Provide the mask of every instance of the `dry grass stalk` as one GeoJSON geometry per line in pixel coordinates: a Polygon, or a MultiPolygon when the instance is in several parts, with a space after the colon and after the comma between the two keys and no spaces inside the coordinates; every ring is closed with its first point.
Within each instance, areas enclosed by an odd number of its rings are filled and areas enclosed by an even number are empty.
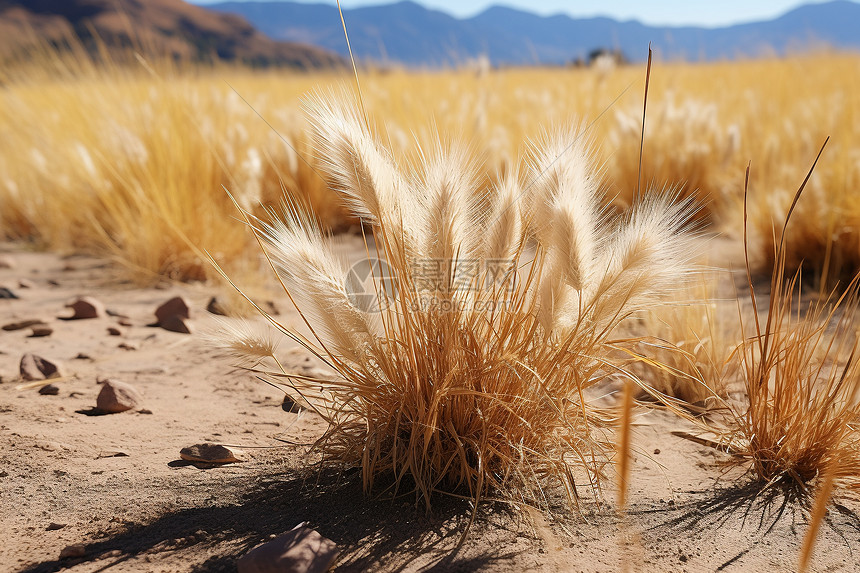
{"type": "MultiPolygon", "coordinates": [[[[749,461],[755,474],[766,483],[785,481],[803,488],[834,463],[833,480],[854,487],[860,485],[860,437],[856,425],[860,410],[860,368],[857,363],[858,339],[854,322],[858,306],[858,280],[852,281],[838,298],[834,295],[810,302],[804,311],[798,274],[792,279],[785,279],[785,240],[792,209],[785,220],[775,256],[778,263],[772,273],[766,319],[763,323],[758,319],[757,299],[751,278],[749,282],[755,314],[755,336],[745,339],[738,356],[747,392],[748,403],[745,408],[733,404],[732,428],[727,434],[727,442],[739,460],[749,461]]],[[[794,204],[800,199],[806,180],[795,195],[794,204]]]]}
{"type": "Polygon", "coordinates": [[[599,186],[586,150],[574,135],[560,132],[532,151],[531,187],[511,173],[476,203],[472,164],[454,147],[438,144],[424,168],[407,178],[344,96],[326,94],[307,103],[317,149],[323,156],[327,175],[358,215],[373,223],[373,254],[387,264],[387,273],[375,273],[370,295],[380,312],[362,313],[344,279],[347,270],[330,254],[318,225],[295,206],[269,222],[256,221],[253,226],[279,276],[312,333],[308,340],[270,320],[280,330],[323,359],[337,375],[334,381],[295,377],[277,369],[254,369],[309,403],[330,425],[316,445],[327,462],[360,465],[367,490],[383,475],[395,492],[408,480],[429,508],[433,492],[442,491],[478,500],[490,495],[513,502],[548,506],[548,488],[559,487],[574,506],[583,486],[599,488],[598,475],[612,452],[598,431],[610,421],[587,401],[583,391],[611,375],[625,374],[617,362],[612,332],[621,322],[685,278],[690,269],[688,236],[682,231],[693,209],[655,193],[622,219],[607,221],[601,214],[599,186]],[[534,246],[527,244],[528,215],[534,209],[544,213],[534,246]]]}

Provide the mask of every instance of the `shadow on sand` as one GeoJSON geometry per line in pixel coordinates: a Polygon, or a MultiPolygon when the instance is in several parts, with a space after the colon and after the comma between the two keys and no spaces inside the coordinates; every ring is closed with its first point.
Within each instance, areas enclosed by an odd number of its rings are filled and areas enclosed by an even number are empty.
{"type": "MultiPolygon", "coordinates": [[[[215,506],[183,509],[166,514],[145,525],[132,525],[122,532],[87,545],[85,558],[48,561],[23,569],[21,573],[46,573],[60,570],[85,561],[99,560],[99,571],[107,571],[141,554],[152,557],[154,567],[167,553],[180,554],[186,550],[198,559],[201,553],[211,555],[193,571],[208,572],[236,571],[236,560],[253,547],[304,522],[337,543],[340,551],[337,571],[402,570],[420,556],[423,571],[473,571],[495,561],[514,557],[499,548],[477,555],[467,542],[463,550],[452,553],[472,513],[468,503],[449,497],[434,499],[434,512],[428,516],[422,507],[416,508],[413,496],[396,499],[367,497],[362,491],[360,474],[355,470],[339,473],[330,471],[300,476],[291,474],[245,477],[244,481],[255,480],[254,484],[238,483],[229,485],[245,491],[241,499],[215,506]]],[[[484,520],[479,513],[476,527],[484,520]]],[[[496,510],[488,507],[483,513],[496,510]]]]}
{"type": "MultiPolygon", "coordinates": [[[[745,541],[737,545],[737,553],[717,567],[714,571],[722,571],[737,562],[763,542],[774,530],[787,528],[795,537],[801,538],[806,530],[796,528],[799,523],[805,524],[812,508],[814,491],[805,490],[794,483],[776,483],[766,488],[760,481],[746,477],[729,486],[718,486],[707,492],[687,492],[693,494],[683,502],[669,509],[665,508],[633,511],[632,515],[657,517],[656,523],[649,529],[650,533],[661,536],[682,531],[691,539],[704,534],[719,535],[721,531],[748,531],[745,541]]],[[[825,518],[825,523],[839,536],[849,549],[857,543],[860,532],[860,516],[835,500],[831,500],[830,510],[825,518]],[[852,540],[846,536],[853,532],[852,540]]]]}

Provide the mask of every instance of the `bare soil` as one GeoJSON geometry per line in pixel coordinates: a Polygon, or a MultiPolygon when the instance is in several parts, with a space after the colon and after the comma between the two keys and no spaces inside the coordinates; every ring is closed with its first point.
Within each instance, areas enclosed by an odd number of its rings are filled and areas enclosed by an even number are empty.
{"type": "MultiPolygon", "coordinates": [[[[12,245],[0,245],[0,252],[15,260],[15,269],[0,269],[0,283],[21,298],[0,301],[0,325],[32,318],[44,318],[55,332],[46,338],[29,338],[29,329],[0,333],[0,426],[0,570],[25,572],[74,571],[234,571],[236,559],[254,546],[303,522],[337,543],[342,553],[336,571],[690,571],[793,571],[806,528],[807,502],[777,487],[765,491],[739,471],[725,472],[726,454],[672,435],[672,430],[689,430],[674,415],[656,411],[639,416],[634,438],[637,448],[629,516],[622,522],[615,513],[611,485],[599,500],[585,495],[581,515],[562,511],[556,519],[488,504],[481,508],[465,545],[453,553],[472,510],[466,503],[441,497],[430,515],[410,497],[392,498],[362,492],[360,476],[353,470],[317,472],[306,447],[278,441],[309,443],[324,430],[322,421],[312,413],[288,414],[281,408],[282,392],[231,366],[201,335],[218,324],[204,307],[216,290],[206,285],[174,285],[145,289],[121,281],[112,266],[97,259],[28,252],[12,245]],[[17,373],[21,356],[29,351],[61,363],[66,376],[58,380],[59,395],[39,395],[37,387],[23,387],[17,373]],[[117,414],[92,416],[101,378],[117,379],[135,385],[143,394],[142,408],[117,414]],[[159,304],[180,293],[192,302],[194,334],[184,335],[149,326],[159,304]],[[240,447],[245,462],[206,467],[180,461],[180,448],[205,441],[240,447]],[[82,294],[97,297],[114,313],[127,316],[132,326],[119,326],[117,316],[67,322],[65,304],[82,294]],[[77,542],[85,545],[84,557],[60,559],[61,550],[77,542]],[[111,325],[122,330],[119,337],[107,333],[111,325]],[[31,288],[19,288],[21,278],[32,282],[31,288]]],[[[860,503],[837,495],[819,536],[812,571],[860,571],[860,503]]],[[[318,368],[305,354],[285,343],[280,349],[285,365],[298,371],[318,368]]],[[[287,324],[299,324],[285,301],[277,300],[287,324]]],[[[358,242],[342,248],[362,252],[358,242]]]]}

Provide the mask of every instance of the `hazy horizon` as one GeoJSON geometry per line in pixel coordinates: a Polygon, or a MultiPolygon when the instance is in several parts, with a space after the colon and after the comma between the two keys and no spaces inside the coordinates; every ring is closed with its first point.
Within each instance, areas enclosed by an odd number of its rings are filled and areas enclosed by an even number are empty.
{"type": "MultiPolygon", "coordinates": [[[[692,3],[679,0],[667,0],[645,4],[634,0],[604,0],[598,9],[594,9],[594,3],[560,0],[414,0],[426,7],[441,10],[457,17],[470,17],[493,5],[503,5],[544,15],[563,13],[573,17],[606,16],[621,20],[635,19],[650,25],[691,26],[716,27],[746,22],[771,19],[804,4],[824,3],[829,0],[763,0],[752,3],[747,0],[728,0],[718,3],[692,3]]],[[[340,3],[344,9],[390,4],[399,0],[344,0],[340,3]]],[[[186,0],[192,3],[202,5],[221,3],[227,0],[186,0]]],[[[335,0],[294,0],[303,3],[335,4],[335,0]]],[[[232,0],[243,2],[252,0],[232,0]]],[[[263,0],[276,2],[280,0],[263,0]]]]}

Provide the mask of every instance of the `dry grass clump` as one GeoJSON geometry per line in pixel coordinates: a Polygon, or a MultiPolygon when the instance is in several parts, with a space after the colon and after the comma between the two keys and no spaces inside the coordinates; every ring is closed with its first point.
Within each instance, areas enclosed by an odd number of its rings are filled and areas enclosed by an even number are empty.
{"type": "Polygon", "coordinates": [[[291,147],[305,151],[297,135],[302,129],[301,115],[287,109],[272,109],[257,95],[245,103],[227,84],[164,64],[151,74],[119,67],[82,67],[50,81],[34,70],[32,79],[20,75],[0,95],[0,229],[3,238],[22,239],[49,249],[87,251],[116,258],[136,277],[147,281],[160,275],[182,280],[206,278],[210,268],[198,249],[206,249],[238,269],[250,247],[246,234],[223,223],[235,212],[223,189],[228,188],[248,209],[281,197],[283,186],[308,198],[331,225],[343,227],[344,211],[332,207],[332,195],[317,174],[297,156],[291,147]],[[254,107],[266,113],[280,133],[276,133],[256,116],[254,107]]]}
{"type": "MultiPolygon", "coordinates": [[[[777,244],[766,317],[765,321],[759,320],[756,294],[750,279],[755,321],[755,336],[745,339],[738,356],[746,388],[748,403],[744,408],[733,403],[732,429],[727,433],[727,442],[740,460],[748,460],[757,476],[768,484],[779,481],[793,482],[804,488],[828,467],[835,481],[855,487],[860,484],[860,436],[857,425],[860,414],[860,368],[857,363],[858,341],[856,326],[858,303],[858,281],[852,281],[842,295],[807,301],[803,300],[798,274],[785,280],[785,254],[788,223],[792,213],[790,208],[777,244]]],[[[793,199],[796,204],[803,190],[802,186],[793,199]]]]}
{"type": "Polygon", "coordinates": [[[608,421],[586,398],[584,392],[610,375],[626,374],[616,361],[614,349],[625,342],[610,337],[616,326],[684,280],[689,270],[689,237],[682,231],[693,211],[688,202],[676,202],[673,195],[653,194],[622,217],[610,219],[604,213],[599,180],[583,140],[571,131],[554,131],[532,147],[526,178],[511,171],[490,189],[476,189],[477,173],[468,155],[458,145],[439,143],[426,150],[419,169],[405,174],[371,131],[362,114],[342,96],[328,94],[310,99],[308,107],[316,149],[328,178],[358,216],[373,225],[368,257],[376,261],[369,291],[362,293],[347,277],[347,268],[334,257],[314,217],[295,206],[266,222],[249,219],[287,293],[293,298],[311,334],[306,338],[266,316],[276,328],[322,359],[336,375],[334,381],[295,376],[275,366],[254,368],[318,412],[331,425],[316,445],[327,462],[360,466],[367,490],[381,477],[396,491],[408,481],[428,507],[438,490],[478,500],[489,495],[517,503],[547,504],[547,488],[560,487],[575,505],[582,486],[597,487],[600,470],[611,453],[599,431],[608,421]]]}

